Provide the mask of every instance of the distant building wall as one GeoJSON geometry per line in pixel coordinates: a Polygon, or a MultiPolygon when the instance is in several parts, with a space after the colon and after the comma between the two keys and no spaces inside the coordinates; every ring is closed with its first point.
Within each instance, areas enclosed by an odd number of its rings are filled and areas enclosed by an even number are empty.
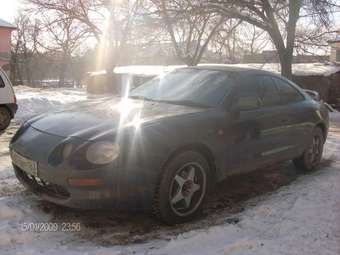
{"type": "Polygon", "coordinates": [[[330,61],[335,62],[340,62],[340,42],[332,42],[330,43],[331,45],[331,50],[330,61]]]}
{"type": "Polygon", "coordinates": [[[335,73],[330,76],[313,75],[309,76],[298,76],[294,75],[292,80],[297,84],[303,88],[312,90],[317,91],[322,99],[329,103],[335,103],[337,99],[340,95],[340,73],[335,73]]]}
{"type": "Polygon", "coordinates": [[[11,49],[11,35],[12,29],[0,27],[0,67],[9,72],[10,55],[11,49]]]}

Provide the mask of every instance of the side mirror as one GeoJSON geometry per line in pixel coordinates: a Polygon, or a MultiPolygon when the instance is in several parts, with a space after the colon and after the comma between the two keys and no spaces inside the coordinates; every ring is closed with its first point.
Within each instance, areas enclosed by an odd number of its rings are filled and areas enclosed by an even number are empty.
{"type": "Polygon", "coordinates": [[[321,99],[319,93],[313,90],[311,90],[305,89],[304,92],[306,92],[310,97],[316,101],[320,101],[321,99]]]}

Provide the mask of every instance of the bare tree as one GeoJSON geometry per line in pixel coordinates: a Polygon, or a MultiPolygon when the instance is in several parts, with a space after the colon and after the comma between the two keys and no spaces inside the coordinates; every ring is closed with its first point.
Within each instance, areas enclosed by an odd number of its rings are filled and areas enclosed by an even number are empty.
{"type": "Polygon", "coordinates": [[[177,56],[181,61],[190,66],[197,65],[200,61],[210,42],[221,24],[223,23],[224,19],[218,15],[201,13],[200,12],[188,11],[192,5],[192,1],[186,0],[179,1],[157,0],[152,0],[162,18],[177,56]]]}
{"type": "Polygon", "coordinates": [[[295,46],[295,50],[297,54],[318,55],[325,55],[329,54],[330,49],[328,41],[334,39],[334,34],[338,32],[337,30],[328,29],[322,28],[324,27],[310,25],[302,28],[298,28],[297,30],[295,46]]]}
{"type": "Polygon", "coordinates": [[[51,13],[43,13],[41,21],[42,30],[44,33],[44,37],[48,38],[47,43],[40,42],[39,45],[46,50],[51,53],[53,52],[55,55],[59,55],[60,60],[59,65],[59,87],[64,86],[65,78],[67,70],[71,68],[72,62],[72,55],[78,50],[80,46],[89,36],[89,32],[88,28],[84,26],[76,20],[62,13],[56,12],[51,13]]]}
{"type": "Polygon", "coordinates": [[[225,21],[216,32],[216,36],[212,40],[210,44],[213,51],[219,55],[220,57],[219,61],[225,63],[237,63],[239,60],[241,48],[240,45],[240,38],[238,34],[238,29],[242,22],[238,20],[229,19],[226,23],[225,21]]]}
{"type": "Polygon", "coordinates": [[[238,63],[242,61],[244,55],[251,54],[249,55],[257,54],[261,52],[270,44],[270,40],[264,31],[254,26],[237,19],[230,19],[223,23],[216,33],[216,35],[211,42],[209,47],[212,51],[216,53],[219,57],[218,61],[225,63],[238,63]]]}
{"type": "Polygon", "coordinates": [[[26,13],[22,13],[16,18],[15,22],[17,29],[14,34],[13,37],[12,51],[11,62],[12,67],[11,78],[13,82],[20,81],[18,82],[22,83],[24,77],[27,81],[27,85],[32,85],[32,71],[33,71],[30,67],[30,62],[32,61],[33,57],[38,51],[37,47],[38,45],[38,39],[41,31],[40,26],[38,21],[29,19],[29,15],[26,13]]]}
{"type": "Polygon", "coordinates": [[[223,15],[228,18],[236,18],[253,25],[267,32],[269,35],[278,52],[281,65],[281,71],[283,75],[289,78],[292,76],[292,64],[296,35],[297,24],[302,15],[306,15],[323,25],[328,27],[329,21],[329,12],[334,6],[334,1],[330,0],[243,0],[236,1],[232,0],[207,0],[197,6],[200,9],[204,8],[206,11],[223,15]]]}
{"type": "Polygon", "coordinates": [[[88,29],[97,40],[100,40],[102,29],[101,25],[105,19],[105,17],[102,11],[104,3],[108,1],[104,0],[49,0],[27,0],[29,4],[32,4],[33,8],[37,13],[41,13],[46,12],[46,10],[54,11],[62,13],[70,18],[77,20],[88,27],[88,29]]]}
{"type": "Polygon", "coordinates": [[[113,68],[120,63],[120,55],[127,43],[133,26],[133,23],[142,0],[110,1],[112,0],[39,0],[29,0],[30,3],[34,5],[36,10],[40,11],[45,10],[52,10],[61,13],[70,19],[76,20],[81,24],[87,27],[87,31],[97,40],[99,52],[98,51],[97,68],[104,68],[109,72],[112,72],[113,68]]]}
{"type": "Polygon", "coordinates": [[[246,47],[245,47],[249,52],[249,54],[257,54],[261,52],[267,47],[270,42],[269,38],[268,38],[263,30],[259,29],[255,26],[250,25],[245,27],[243,35],[245,36],[245,43],[246,47]]]}

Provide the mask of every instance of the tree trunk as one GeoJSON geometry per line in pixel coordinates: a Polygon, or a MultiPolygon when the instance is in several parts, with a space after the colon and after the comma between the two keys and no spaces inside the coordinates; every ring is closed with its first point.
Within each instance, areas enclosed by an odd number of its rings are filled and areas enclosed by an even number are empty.
{"type": "Polygon", "coordinates": [[[66,71],[67,71],[68,59],[67,54],[64,54],[62,58],[62,59],[59,70],[59,78],[58,87],[63,87],[65,83],[66,71]]]}
{"type": "Polygon", "coordinates": [[[35,84],[33,84],[32,79],[31,69],[29,67],[28,59],[26,58],[24,62],[24,66],[25,66],[24,68],[26,73],[27,85],[30,86],[31,86],[35,87],[35,84]]]}
{"type": "Polygon", "coordinates": [[[280,61],[281,69],[281,74],[285,77],[289,79],[292,79],[292,70],[293,54],[287,50],[279,50],[278,52],[280,61]]]}
{"type": "Polygon", "coordinates": [[[12,53],[10,63],[10,71],[11,69],[10,75],[10,79],[12,82],[12,84],[17,85],[16,83],[17,79],[17,70],[18,66],[17,59],[17,54],[12,53]]]}

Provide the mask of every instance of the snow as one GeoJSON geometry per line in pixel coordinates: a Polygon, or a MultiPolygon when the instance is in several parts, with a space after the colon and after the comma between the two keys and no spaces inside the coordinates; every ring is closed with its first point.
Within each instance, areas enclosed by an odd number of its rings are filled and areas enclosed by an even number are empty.
{"type": "MultiPolygon", "coordinates": [[[[327,77],[335,73],[340,72],[340,65],[338,65],[331,63],[301,63],[297,64],[293,64],[292,66],[293,74],[297,76],[323,76],[327,77]]],[[[250,68],[263,70],[276,73],[279,74],[281,73],[281,68],[279,63],[268,63],[266,64],[238,64],[228,65],[233,67],[250,68]]],[[[205,65],[207,64],[202,64],[205,65]]]]}
{"type": "MultiPolygon", "coordinates": [[[[114,72],[118,74],[129,74],[134,75],[151,76],[155,76],[164,74],[178,68],[187,67],[184,65],[171,65],[167,66],[157,65],[132,65],[128,66],[120,66],[115,68],[114,72]]],[[[106,70],[103,70],[95,72],[91,72],[88,74],[93,75],[97,75],[106,74],[106,70]]]]}
{"type": "MultiPolygon", "coordinates": [[[[323,76],[328,77],[335,73],[340,72],[340,65],[332,63],[299,63],[292,65],[293,74],[299,76],[323,76]]],[[[161,75],[165,73],[169,72],[175,69],[180,68],[187,67],[184,65],[171,65],[167,66],[155,65],[144,65],[140,66],[136,65],[129,66],[120,66],[115,69],[115,73],[124,74],[143,75],[150,76],[161,75]]],[[[274,63],[258,64],[254,63],[244,64],[217,64],[210,63],[206,64],[199,64],[199,66],[207,66],[211,65],[226,66],[257,69],[273,72],[281,75],[281,67],[279,63],[274,63]]],[[[96,75],[105,74],[107,71],[100,71],[96,72],[91,72],[90,75],[96,75]]]]}
{"type": "MultiPolygon", "coordinates": [[[[215,202],[208,204],[209,214],[193,222],[173,227],[164,226],[143,215],[120,215],[110,211],[81,211],[64,208],[45,202],[25,191],[15,178],[9,159],[8,146],[10,138],[18,127],[15,123],[4,133],[0,135],[0,254],[46,254],[57,255],[61,253],[67,255],[94,254],[99,255],[114,254],[166,254],[170,255],[185,254],[189,255],[210,254],[238,255],[255,254],[263,255],[282,254],[308,255],[313,254],[334,255],[339,254],[340,242],[340,113],[331,113],[332,127],[326,144],[322,167],[317,171],[307,174],[300,174],[288,163],[233,180],[222,184],[222,191],[213,196],[218,200],[223,199],[233,201],[218,210],[215,202]],[[27,231],[24,224],[33,222],[56,223],[60,225],[64,222],[76,222],[81,224],[81,232],[66,232],[60,231],[52,232],[27,231]],[[231,185],[238,180],[236,187],[231,185]],[[232,188],[228,189],[229,184],[232,188]]],[[[85,91],[73,89],[47,89],[41,90],[24,87],[16,87],[20,110],[15,122],[22,122],[30,116],[50,110],[58,109],[66,104],[86,100],[85,91]]]]}
{"type": "Polygon", "coordinates": [[[57,88],[49,89],[40,89],[23,86],[14,87],[17,98],[18,106],[19,106],[18,111],[15,117],[17,121],[21,122],[26,120],[35,115],[37,115],[58,109],[66,104],[84,100],[87,99],[86,92],[81,89],[68,89],[64,88],[56,89],[57,88]]]}

